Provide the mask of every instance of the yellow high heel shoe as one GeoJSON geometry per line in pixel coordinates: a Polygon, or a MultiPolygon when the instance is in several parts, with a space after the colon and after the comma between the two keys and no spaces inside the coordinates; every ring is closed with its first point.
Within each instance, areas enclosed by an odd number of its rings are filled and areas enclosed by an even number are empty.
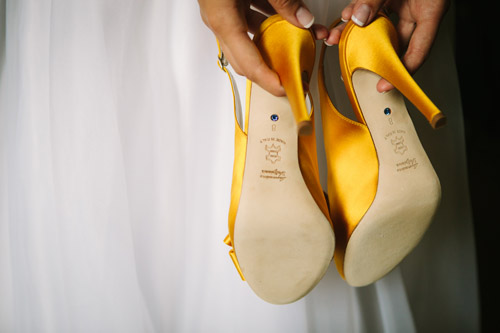
{"type": "MultiPolygon", "coordinates": [[[[328,190],[331,215],[336,236],[335,263],[341,275],[351,286],[363,286],[378,280],[392,270],[417,245],[430,223],[439,203],[441,194],[439,180],[422,146],[406,109],[402,93],[420,110],[434,128],[444,124],[444,116],[422,91],[407,72],[396,53],[397,43],[396,31],[387,17],[381,15],[367,27],[360,27],[349,21],[343,31],[339,45],[339,61],[343,80],[356,117],[359,122],[346,118],[335,109],[326,91],[323,68],[319,69],[319,86],[328,174],[328,190]],[[376,85],[382,76],[398,88],[383,94],[376,91],[376,85]]],[[[320,66],[324,66],[324,48],[321,55],[320,66]]]]}
{"type": "MultiPolygon", "coordinates": [[[[311,77],[315,55],[315,42],[310,31],[295,27],[276,14],[264,22],[254,40],[264,59],[279,75],[288,97],[275,97],[254,83],[247,81],[246,105],[246,121],[243,129],[235,115],[235,155],[229,215],[229,233],[224,242],[232,247],[230,255],[241,276],[259,297],[270,303],[283,304],[295,301],[307,294],[319,281],[326,271],[333,256],[335,241],[326,201],[319,182],[313,112],[308,113],[302,79],[311,77]]],[[[223,63],[222,68],[228,72],[223,63]]]]}

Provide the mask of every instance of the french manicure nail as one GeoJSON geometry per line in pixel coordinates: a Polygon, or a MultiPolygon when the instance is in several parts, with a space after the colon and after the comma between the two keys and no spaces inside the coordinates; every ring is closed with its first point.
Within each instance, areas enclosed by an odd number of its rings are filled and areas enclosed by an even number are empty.
{"type": "Polygon", "coordinates": [[[303,27],[307,29],[311,27],[313,25],[314,21],[314,17],[306,8],[302,7],[301,7],[297,10],[296,15],[296,17],[299,22],[303,27]]]}
{"type": "Polygon", "coordinates": [[[324,39],[324,44],[328,46],[332,46],[334,44],[330,44],[327,42],[327,38],[324,39]]]}
{"type": "Polygon", "coordinates": [[[362,4],[356,11],[352,16],[351,18],[354,22],[356,24],[359,26],[364,26],[366,23],[370,15],[370,8],[367,4],[362,4]]]}

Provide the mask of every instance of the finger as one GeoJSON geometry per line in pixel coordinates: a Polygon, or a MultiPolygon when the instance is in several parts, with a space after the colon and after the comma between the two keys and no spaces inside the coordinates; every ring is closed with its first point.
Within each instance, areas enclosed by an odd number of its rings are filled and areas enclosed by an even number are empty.
{"type": "Polygon", "coordinates": [[[377,91],[381,93],[389,91],[395,88],[393,85],[383,78],[379,80],[376,87],[377,91]]]}
{"type": "Polygon", "coordinates": [[[399,52],[403,53],[406,49],[407,48],[414,31],[415,31],[416,26],[416,22],[413,20],[409,20],[400,18],[396,26],[396,29],[398,37],[400,44],[400,48],[399,52]]]}
{"type": "Polygon", "coordinates": [[[355,24],[359,26],[363,26],[367,25],[372,22],[372,21],[376,16],[378,12],[382,7],[387,0],[357,0],[352,8],[352,14],[350,18],[355,24]]]}
{"type": "Polygon", "coordinates": [[[312,29],[313,32],[316,39],[317,40],[325,40],[329,37],[329,33],[328,29],[324,26],[319,24],[314,24],[311,29],[312,29]]]}
{"type": "Polygon", "coordinates": [[[403,58],[403,63],[411,74],[415,73],[425,60],[429,53],[438,30],[439,20],[426,20],[424,21],[418,22],[409,42],[407,50],[403,58]]]}
{"type": "Polygon", "coordinates": [[[314,23],[314,17],[312,13],[306,7],[301,0],[269,0],[269,2],[276,11],[279,14],[289,22],[299,27],[309,29],[314,23]]]}
{"type": "MultiPolygon", "coordinates": [[[[401,37],[404,41],[410,35],[407,49],[402,59],[402,61],[410,74],[414,74],[421,66],[423,64],[429,53],[438,30],[439,20],[428,19],[417,23],[413,31],[409,26],[405,27],[406,31],[401,32],[401,37]]],[[[381,92],[390,90],[394,87],[385,80],[381,80],[377,85],[377,90],[381,92]]]]}
{"type": "Polygon", "coordinates": [[[353,14],[353,11],[356,0],[354,0],[342,10],[341,16],[341,20],[344,22],[348,22],[351,18],[353,14]]]}
{"type": "MultiPolygon", "coordinates": [[[[410,14],[415,17],[415,27],[409,39],[407,50],[403,58],[403,63],[411,74],[415,73],[423,63],[427,57],[437,34],[442,17],[448,8],[449,2],[445,0],[439,1],[430,1],[427,5],[414,8],[413,9],[410,14]]],[[[400,33],[402,34],[409,33],[403,31],[400,33]]]]}
{"type": "Polygon", "coordinates": [[[221,47],[227,59],[235,71],[239,74],[244,76],[251,81],[256,83],[264,89],[274,95],[279,96],[284,96],[285,92],[282,86],[278,75],[267,66],[254,43],[253,43],[245,32],[243,35],[237,34],[230,35],[221,41],[221,47]]]}
{"type": "Polygon", "coordinates": [[[346,25],[347,24],[343,23],[339,25],[338,25],[331,29],[328,37],[325,41],[325,44],[328,46],[336,45],[339,44],[341,35],[346,25]]]}
{"type": "MultiPolygon", "coordinates": [[[[411,39],[416,27],[415,22],[410,20],[400,19],[398,23],[396,28],[400,42],[401,46],[400,50],[404,50],[409,43],[411,39]]],[[[377,90],[380,92],[386,92],[390,90],[394,89],[394,86],[385,79],[380,79],[377,85],[377,90]]],[[[412,73],[408,67],[407,66],[408,72],[412,73]]],[[[403,58],[403,63],[406,67],[406,65],[403,58]]]]}

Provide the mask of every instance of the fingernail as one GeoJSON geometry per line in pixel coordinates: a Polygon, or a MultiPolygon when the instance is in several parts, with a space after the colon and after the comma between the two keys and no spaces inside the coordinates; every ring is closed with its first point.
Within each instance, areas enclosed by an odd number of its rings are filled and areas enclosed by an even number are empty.
{"type": "Polygon", "coordinates": [[[345,19],[342,17],[341,16],[341,21],[345,23],[346,23],[350,20],[349,19],[345,19]]]}
{"type": "Polygon", "coordinates": [[[364,26],[366,23],[370,15],[370,8],[367,4],[362,4],[356,11],[352,16],[351,19],[359,26],[364,26]]]}
{"type": "Polygon", "coordinates": [[[296,15],[296,17],[299,22],[303,27],[307,29],[311,27],[313,25],[314,21],[314,17],[306,8],[302,7],[301,7],[297,10],[296,15]]]}
{"type": "Polygon", "coordinates": [[[327,38],[324,39],[324,44],[328,46],[332,46],[334,44],[330,44],[327,42],[327,38]]]}

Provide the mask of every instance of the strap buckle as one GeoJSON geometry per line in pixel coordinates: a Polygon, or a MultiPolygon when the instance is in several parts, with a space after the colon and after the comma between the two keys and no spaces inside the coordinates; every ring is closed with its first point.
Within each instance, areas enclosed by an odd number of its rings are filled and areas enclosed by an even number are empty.
{"type": "Polygon", "coordinates": [[[225,69],[228,65],[229,64],[226,58],[225,57],[223,52],[221,51],[219,56],[218,54],[218,64],[220,68],[224,71],[225,71],[225,69]]]}

